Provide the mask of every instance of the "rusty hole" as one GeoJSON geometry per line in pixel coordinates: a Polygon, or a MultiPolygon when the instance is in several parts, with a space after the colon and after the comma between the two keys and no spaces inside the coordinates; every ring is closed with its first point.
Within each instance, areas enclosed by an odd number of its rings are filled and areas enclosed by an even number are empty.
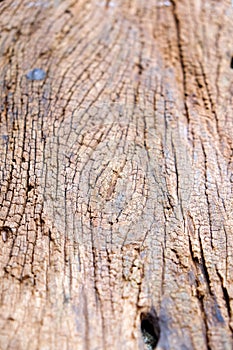
{"type": "Polygon", "coordinates": [[[231,57],[230,68],[233,69],[233,56],[231,57]]]}
{"type": "Polygon", "coordinates": [[[143,340],[146,346],[146,350],[154,350],[159,340],[160,334],[160,330],[159,321],[158,317],[154,308],[152,307],[150,311],[147,313],[142,313],[141,316],[141,329],[143,340]]]}

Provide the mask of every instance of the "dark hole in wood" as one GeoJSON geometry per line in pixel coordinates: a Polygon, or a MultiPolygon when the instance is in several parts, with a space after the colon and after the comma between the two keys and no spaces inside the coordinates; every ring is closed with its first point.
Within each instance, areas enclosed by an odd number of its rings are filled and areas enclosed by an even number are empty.
{"type": "Polygon", "coordinates": [[[141,75],[144,69],[143,68],[142,64],[138,63],[137,66],[138,70],[138,74],[141,75]]]}
{"type": "Polygon", "coordinates": [[[231,58],[230,68],[233,69],[233,55],[231,58]]]}
{"type": "Polygon", "coordinates": [[[141,316],[141,329],[143,340],[146,346],[146,350],[153,350],[155,349],[159,339],[160,335],[160,330],[159,321],[158,317],[154,308],[152,307],[150,311],[147,313],[142,313],[141,316]]]}
{"type": "Polygon", "coordinates": [[[35,186],[29,185],[28,186],[28,192],[30,192],[34,187],[35,186]]]}
{"type": "Polygon", "coordinates": [[[8,239],[12,237],[12,230],[11,228],[7,226],[4,226],[0,228],[0,232],[2,237],[2,239],[4,243],[7,242],[8,239]]]}

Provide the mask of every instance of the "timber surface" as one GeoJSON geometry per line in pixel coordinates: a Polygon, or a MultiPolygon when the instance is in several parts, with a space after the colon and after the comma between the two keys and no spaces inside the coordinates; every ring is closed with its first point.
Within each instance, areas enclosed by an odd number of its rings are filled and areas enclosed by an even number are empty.
{"type": "Polygon", "coordinates": [[[158,315],[161,333],[157,348],[161,350],[232,350],[233,308],[233,275],[232,134],[233,72],[231,66],[233,28],[232,23],[233,10],[230,1],[198,0],[165,1],[153,0],[84,0],[44,1],[8,0],[0,2],[0,139],[0,232],[0,350],[7,350],[123,350],[144,349],[140,328],[140,316],[153,306],[158,315]],[[46,78],[40,81],[27,80],[26,74],[36,67],[46,71],[46,78]]]}

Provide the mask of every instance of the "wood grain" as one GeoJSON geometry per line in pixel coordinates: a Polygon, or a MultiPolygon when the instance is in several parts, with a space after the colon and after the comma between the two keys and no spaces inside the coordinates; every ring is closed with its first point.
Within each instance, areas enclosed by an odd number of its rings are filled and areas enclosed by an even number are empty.
{"type": "Polygon", "coordinates": [[[205,349],[209,350],[232,349],[233,310],[232,151],[232,106],[233,92],[231,63],[233,30],[232,21],[233,11],[230,1],[198,0],[167,1],[151,0],[91,0],[37,1],[16,0],[0,2],[0,106],[1,110],[0,195],[0,275],[1,281],[0,350],[56,350],[153,349],[142,342],[141,317],[152,309],[158,314],[160,337],[156,349],[165,350],[205,349]],[[26,75],[35,68],[41,69],[47,74],[43,80],[29,80],[26,75]]]}

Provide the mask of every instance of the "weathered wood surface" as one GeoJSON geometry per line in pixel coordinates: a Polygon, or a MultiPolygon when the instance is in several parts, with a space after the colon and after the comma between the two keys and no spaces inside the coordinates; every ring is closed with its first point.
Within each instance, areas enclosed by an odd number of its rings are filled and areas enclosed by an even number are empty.
{"type": "Polygon", "coordinates": [[[53,350],[145,349],[140,329],[141,315],[154,307],[159,318],[160,336],[156,349],[210,349],[232,349],[233,308],[232,135],[232,102],[233,92],[231,63],[233,29],[232,22],[233,10],[229,1],[198,0],[132,0],[99,1],[95,0],[36,1],[6,0],[0,3],[0,29],[1,159],[0,227],[1,233],[0,275],[1,281],[0,350],[53,350]],[[34,67],[46,71],[46,78],[39,81],[28,80],[26,76],[34,67]]]}

